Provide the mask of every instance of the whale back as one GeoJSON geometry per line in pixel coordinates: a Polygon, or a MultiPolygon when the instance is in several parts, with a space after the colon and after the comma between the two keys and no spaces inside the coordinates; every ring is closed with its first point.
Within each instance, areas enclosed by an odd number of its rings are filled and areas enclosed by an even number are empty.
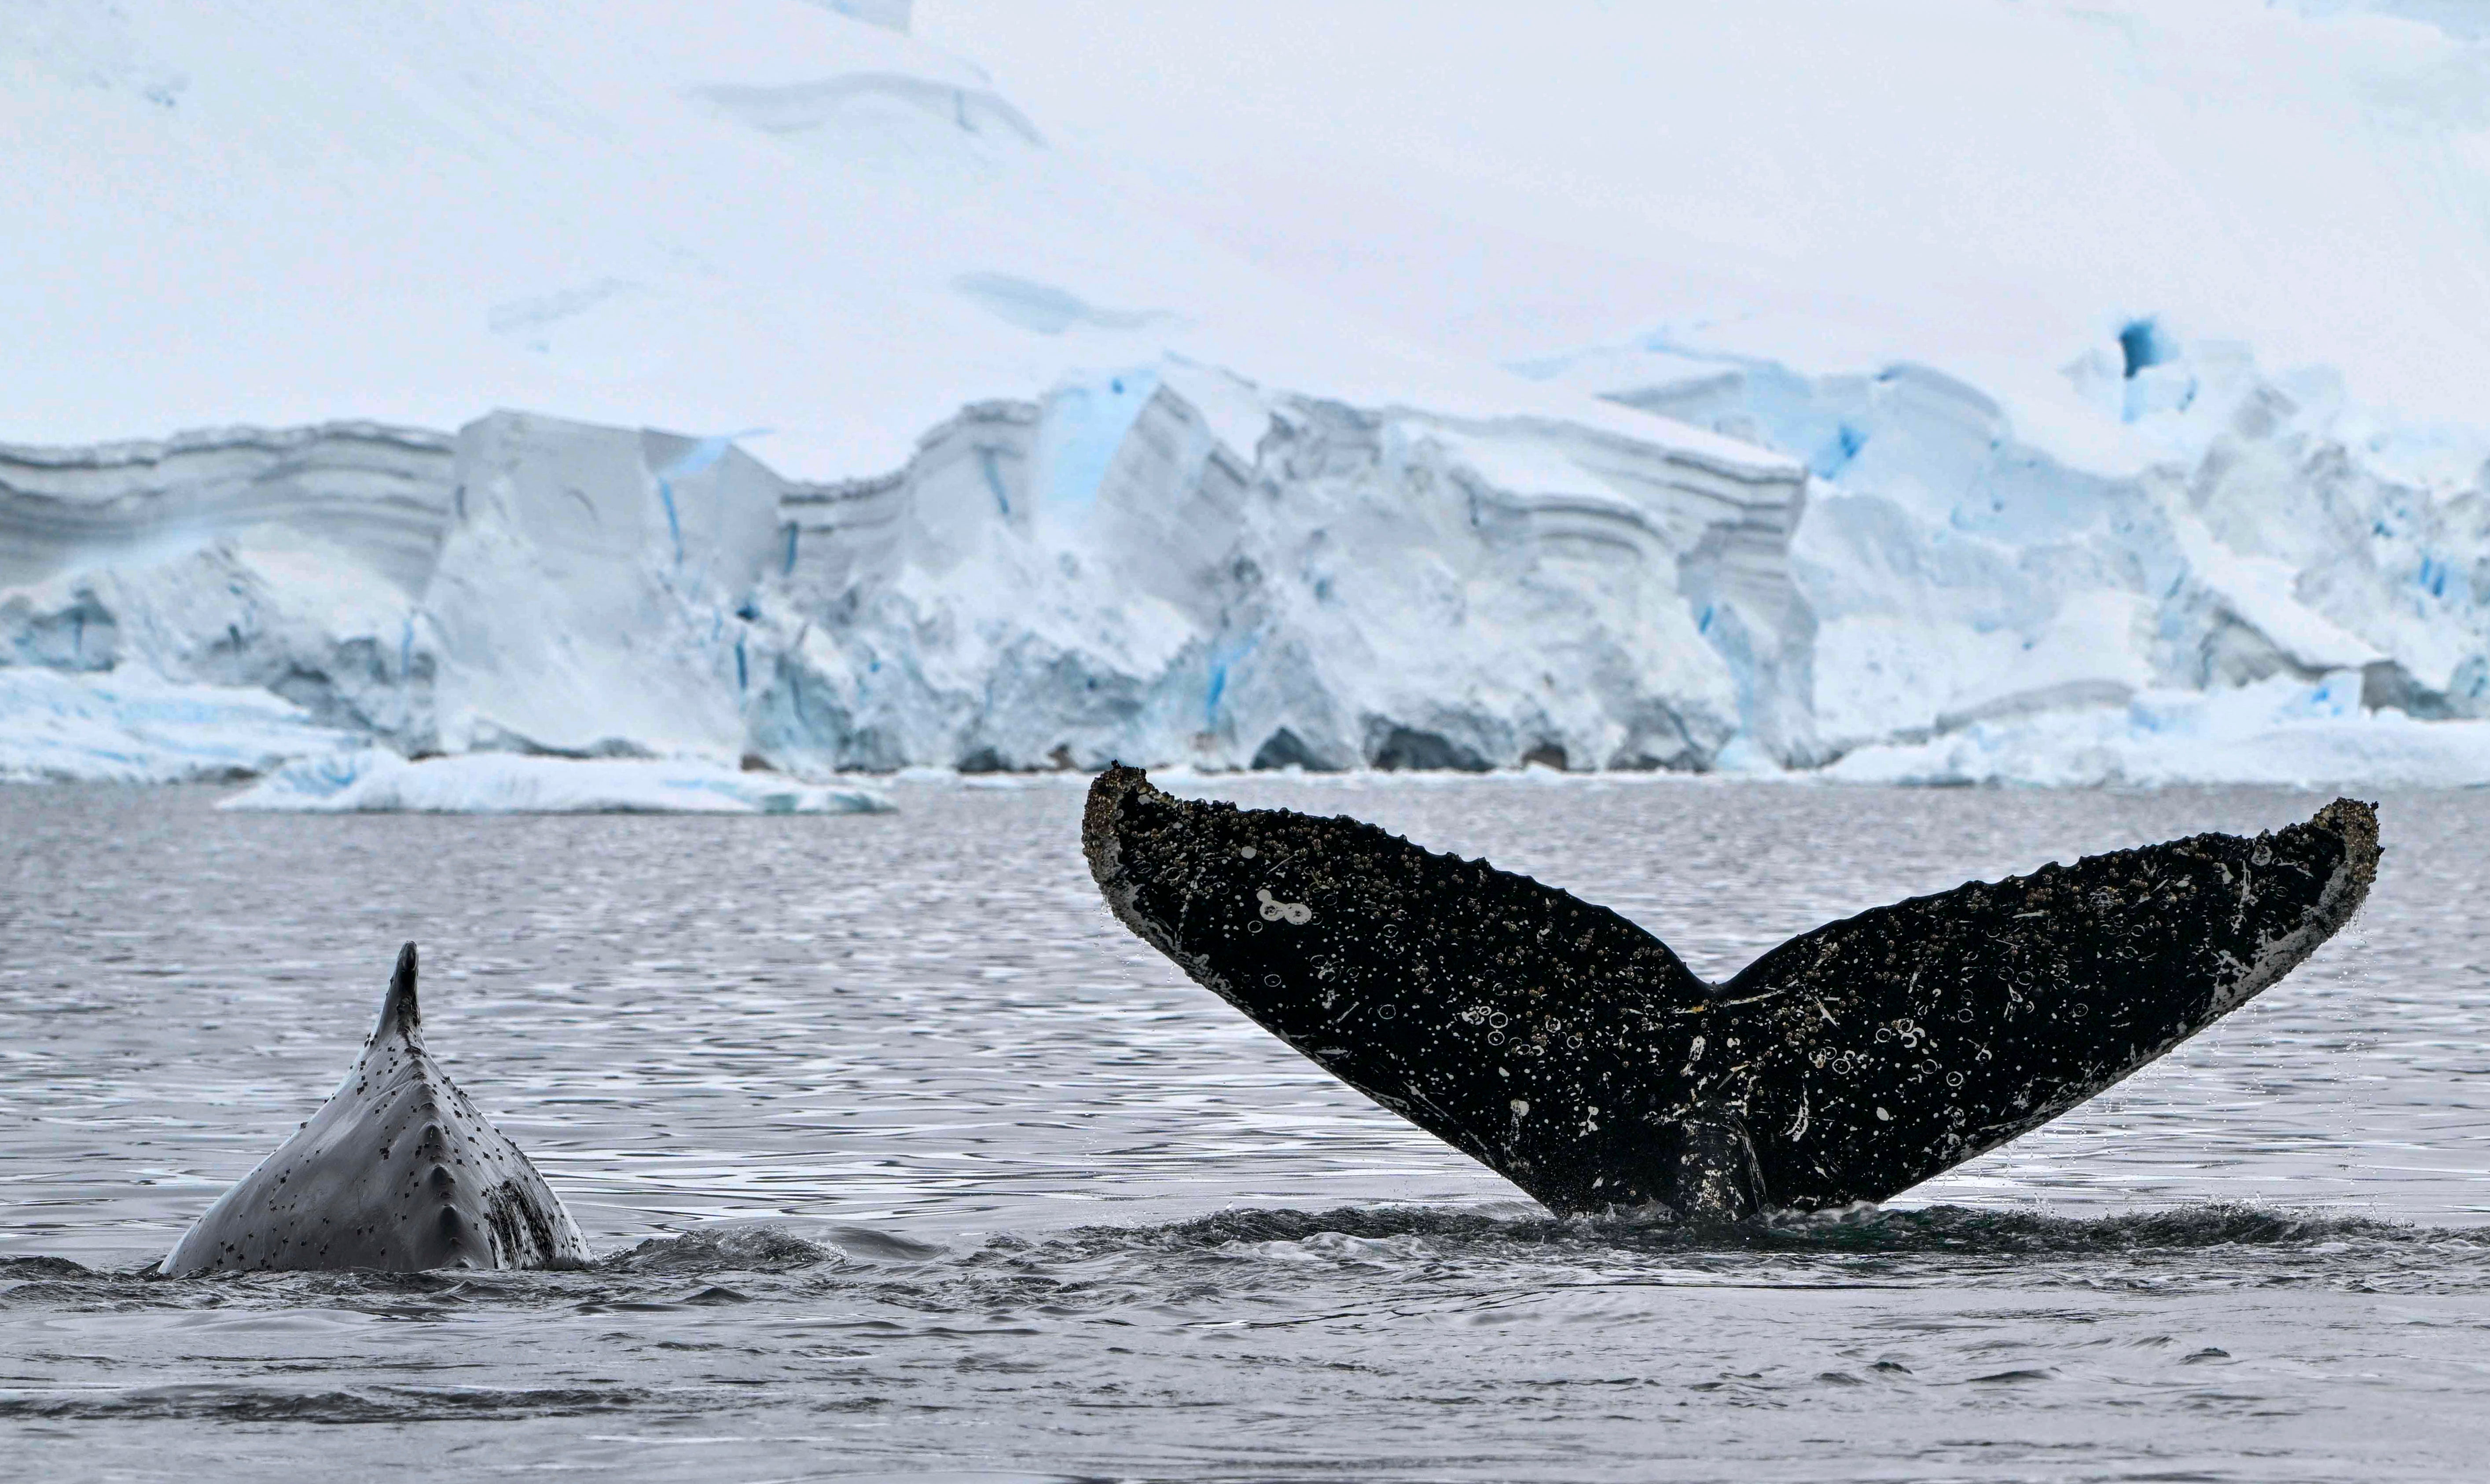
{"type": "Polygon", "coordinates": [[[1083,836],[1092,872],[1115,916],[1192,976],[1358,1091],[1488,1165],[1560,1213],[1660,1203],[1687,1215],[1732,1216],[1762,1207],[1815,1208],[1888,1197],[2055,1117],[2133,1071],[2279,978],[2350,918],[2365,895],[2379,856],[2370,806],[2340,800],[2308,823],[2252,840],[2209,834],[1884,907],[1791,940],[1721,986],[1703,983],[1659,940],[1617,915],[1524,877],[1426,850],[1362,822],[1173,799],[1132,769],[1111,768],[1091,785],[1083,836]]]}
{"type": "Polygon", "coordinates": [[[417,993],[417,949],[411,943],[402,948],[374,1031],[344,1083],[292,1138],[221,1196],[171,1250],[161,1270],[176,1277],[230,1270],[518,1268],[576,1266],[589,1259],[585,1241],[564,1207],[521,1150],[474,1106],[424,1049],[417,993]]]}

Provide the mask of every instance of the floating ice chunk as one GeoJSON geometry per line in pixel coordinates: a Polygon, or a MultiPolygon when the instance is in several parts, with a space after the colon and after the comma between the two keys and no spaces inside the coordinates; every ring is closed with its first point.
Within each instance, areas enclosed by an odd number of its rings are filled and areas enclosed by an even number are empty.
{"type": "Polygon", "coordinates": [[[289,758],[333,753],[355,744],[348,734],[318,725],[305,711],[263,689],[176,683],[129,667],[107,672],[76,672],[0,666],[0,781],[98,781],[146,783],[227,780],[269,771],[289,758]]]}
{"type": "Polygon", "coordinates": [[[1979,722],[1917,744],[1861,747],[1825,771],[1841,781],[1935,785],[1996,784],[2073,786],[2242,783],[2304,787],[2352,781],[2368,786],[2490,786],[2490,720],[2418,721],[2398,711],[2361,711],[2360,672],[2345,670],[2313,684],[2276,679],[2224,692],[2148,691],[2125,705],[1979,722]]]}
{"type": "Polygon", "coordinates": [[[877,791],[853,784],[806,785],[779,775],[744,772],[695,760],[573,759],[529,755],[475,754],[414,763],[379,748],[304,759],[218,806],[229,809],[282,812],[836,814],[888,811],[892,805],[877,791]]]}

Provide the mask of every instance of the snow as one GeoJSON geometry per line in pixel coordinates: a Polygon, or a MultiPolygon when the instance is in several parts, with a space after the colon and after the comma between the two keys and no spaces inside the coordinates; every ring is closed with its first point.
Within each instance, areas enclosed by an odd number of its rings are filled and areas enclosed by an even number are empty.
{"type": "Polygon", "coordinates": [[[1923,781],[2470,780],[2490,692],[2490,39],[2429,0],[1800,3],[1701,8],[1272,4],[1246,12],[1067,0],[964,11],[941,0],[722,0],[691,27],[664,9],[540,0],[439,4],[135,0],[117,7],[0,6],[0,165],[17,189],[0,235],[0,306],[24,352],[1,367],[0,535],[0,768],[7,776],[217,777],[372,742],[427,780],[595,765],[742,778],[910,769],[1651,769],[1923,781]]]}
{"type": "Polygon", "coordinates": [[[1275,276],[1452,354],[1513,362],[1662,330],[1706,350],[1776,361],[1811,377],[1915,361],[1986,391],[2030,437],[2099,442],[2059,370],[2093,347],[2114,357],[2125,326],[2156,317],[2183,339],[2252,343],[2270,365],[2334,367],[2360,398],[2407,422],[2481,422],[2477,392],[2490,377],[2490,28],[2474,1],[2099,0],[2083,4],[1983,0],[1766,0],[1712,7],[1493,0],[1272,0],[1250,7],[1167,6],[1141,0],[925,0],[914,32],[984,61],[1000,86],[1135,201],[1174,216],[1275,276]]]}
{"type": "Polygon", "coordinates": [[[1312,394],[1480,416],[1524,411],[1625,429],[1636,421],[1476,362],[1429,354],[1285,284],[1116,193],[968,61],[911,37],[905,3],[717,0],[691,24],[675,9],[583,0],[134,0],[112,6],[0,6],[0,168],[13,203],[0,236],[0,313],[24,352],[0,361],[0,439],[67,446],[207,425],[292,426],[348,418],[448,430],[502,406],[607,424],[750,435],[790,478],[848,479],[896,468],[921,433],[982,398],[1037,398],[1075,370],[1153,364],[1172,354],[1312,394]]]}
{"type": "Polygon", "coordinates": [[[391,812],[473,814],[557,813],[843,814],[883,812],[892,807],[878,790],[854,784],[814,785],[772,774],[737,771],[684,760],[577,759],[484,754],[412,762],[380,748],[366,748],[298,760],[217,806],[238,811],[317,813],[391,812]]]}

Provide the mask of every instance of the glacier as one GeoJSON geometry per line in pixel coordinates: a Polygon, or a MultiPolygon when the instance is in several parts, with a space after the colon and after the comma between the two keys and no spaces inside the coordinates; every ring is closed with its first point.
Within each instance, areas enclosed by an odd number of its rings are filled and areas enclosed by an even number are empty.
{"type": "Polygon", "coordinates": [[[734,443],[496,413],[448,437],[361,425],[220,435],[94,451],[0,451],[0,529],[93,530],[85,547],[23,558],[0,602],[0,649],[20,666],[266,686],[313,717],[404,752],[695,759],[817,777],[856,770],[1094,768],[1116,756],[1201,767],[1708,768],[1737,737],[1778,753],[1810,745],[1781,670],[1805,664],[1807,624],[1781,557],[1805,492],[1800,465],[1729,439],[1655,422],[1657,439],[1530,418],[1470,420],[1266,393],[1231,374],[1173,363],[1061,385],[1040,402],[980,402],[927,432],[905,466],[878,478],[822,485],[784,480],[734,443]]]}
{"type": "Polygon", "coordinates": [[[0,233],[0,303],[29,351],[1,364],[0,777],[177,781],[299,771],[264,799],[384,799],[397,771],[484,805],[546,768],[670,767],[776,797],[900,769],[1636,770],[1921,783],[2478,782],[2490,710],[2490,42],[2343,4],[1776,6],[1648,19],[1588,10],[1430,27],[1388,6],[1335,21],[1414,59],[1349,91],[1300,33],[1147,8],[1071,29],[1040,5],[974,16],[900,0],[726,0],[701,27],[574,0],[445,4],[134,0],[119,8],[0,7],[0,153],[21,202],[0,233]],[[1442,88],[1521,68],[1561,71],[1562,117],[1545,88],[1442,88]],[[1140,47],[1167,65],[1102,92],[1087,71],[1140,47]],[[921,33],[932,29],[1008,60],[1013,88],[921,33]],[[1647,66],[1582,70],[1586,34],[1647,66]]]}
{"type": "Polygon", "coordinates": [[[1830,780],[1925,783],[2490,783],[2490,443],[2383,426],[2324,376],[2264,374],[2242,347],[2165,342],[2150,368],[2079,358],[2065,370],[2146,451],[2132,468],[2086,467],[2023,439],[1995,400],[1922,365],[1825,378],[1651,338],[1528,367],[1651,417],[1645,438],[1542,418],[1466,419],[1279,393],[1181,359],[1066,380],[1037,401],[975,403],[927,431],[898,470],[829,484],[785,480],[735,442],[499,412],[448,435],[354,423],[81,451],[0,451],[0,529],[69,536],[16,541],[0,605],[0,676],[148,677],[234,696],[257,683],[321,752],[373,740],[400,753],[678,760],[729,777],[1097,768],[1115,757],[1192,769],[1819,771],[1830,780]]]}
{"type": "MultiPolygon", "coordinates": [[[[2083,457],[2024,438],[1997,401],[1936,370],[1905,363],[1867,374],[1810,377],[1774,363],[1693,350],[1663,335],[1534,366],[1541,375],[1607,387],[1606,395],[1789,451],[1810,463],[1812,496],[1789,551],[1793,582],[1814,619],[1812,720],[1827,752],[1910,742],[2044,713],[2083,713],[2085,730],[2124,713],[2146,751],[2169,739],[2156,718],[2172,696],[2227,693],[2276,680],[2339,698],[2350,674],[2352,712],[2436,722],[2490,715],[2490,434],[2384,422],[2324,373],[2267,374],[2239,344],[2185,345],[2164,333],[2149,358],[2092,350],[2062,372],[2129,442],[2126,461],[2083,457]]],[[[2256,726],[2247,710],[2216,706],[2202,714],[2215,729],[2256,726]]],[[[2369,776],[2354,753],[2339,753],[2345,773],[2296,771],[2301,781],[2369,776]]],[[[2001,778],[2056,777],[2048,768],[2002,766],[2001,778]]],[[[2224,776],[2265,776],[2234,760],[2224,776]]]]}

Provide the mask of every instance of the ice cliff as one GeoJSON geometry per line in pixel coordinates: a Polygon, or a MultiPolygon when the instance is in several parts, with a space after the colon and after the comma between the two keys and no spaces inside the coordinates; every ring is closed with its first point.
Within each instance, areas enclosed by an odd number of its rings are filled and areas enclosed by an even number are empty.
{"type": "MultiPolygon", "coordinates": [[[[2115,710],[2155,694],[2228,692],[2276,679],[2299,685],[2325,715],[2391,710],[2417,721],[2490,715],[2490,436],[2387,424],[2353,403],[2326,374],[2270,375],[2238,344],[2185,345],[2148,320],[2066,366],[2064,374],[2105,424],[2129,434],[2126,461],[2082,461],[2021,436],[1997,402],[1947,375],[1903,363],[1865,375],[1808,377],[1772,363],[1687,351],[1662,338],[1540,367],[1549,375],[1606,385],[1615,400],[1694,422],[1807,459],[1814,490],[1789,553],[1794,583],[1814,619],[1812,719],[1827,751],[1915,742],[2045,713],[2115,710]]],[[[2150,704],[2132,717],[2144,732],[2159,730],[2150,704]]]]}
{"type": "Polygon", "coordinates": [[[1470,420],[1269,393],[1227,374],[1173,363],[1063,384],[1040,401],[977,403],[929,431],[905,466],[880,478],[823,485],[784,480],[734,443],[496,413],[449,437],[354,424],[92,450],[0,451],[0,530],[17,533],[0,608],[0,651],[21,667],[146,673],[194,684],[266,687],[320,723],[416,754],[483,750],[757,761],[785,771],[1095,767],[1115,756],[1203,766],[1708,768],[1741,736],[1764,755],[1806,756],[1812,745],[1801,698],[1809,627],[1783,558],[1805,482],[1795,461],[1655,419],[1651,439],[1531,417],[1470,420]]]}
{"type": "MultiPolygon", "coordinates": [[[[926,432],[900,469],[838,484],[786,480],[734,442],[495,413],[449,436],[355,423],[77,451],[1,450],[0,691],[59,711],[76,675],[239,698],[273,691],[254,742],[138,768],[51,743],[18,772],[146,776],[233,772],[362,738],[406,752],[674,757],[814,774],[928,765],[971,771],[1098,766],[1113,757],[1209,768],[1815,768],[1848,778],[1921,782],[2490,781],[2490,445],[2378,426],[2324,376],[2270,377],[2239,346],[2184,347],[2168,335],[2119,360],[2080,357],[2066,373],[2147,451],[2131,469],[2084,468],[2023,439],[1993,400],[1924,366],[1828,378],[1647,341],[1535,367],[1654,416],[1646,438],[1544,418],[1471,419],[1288,395],[1180,360],[1064,381],[1040,400],[975,403],[926,432]]],[[[89,695],[78,726],[109,728],[112,707],[89,695]]]]}

